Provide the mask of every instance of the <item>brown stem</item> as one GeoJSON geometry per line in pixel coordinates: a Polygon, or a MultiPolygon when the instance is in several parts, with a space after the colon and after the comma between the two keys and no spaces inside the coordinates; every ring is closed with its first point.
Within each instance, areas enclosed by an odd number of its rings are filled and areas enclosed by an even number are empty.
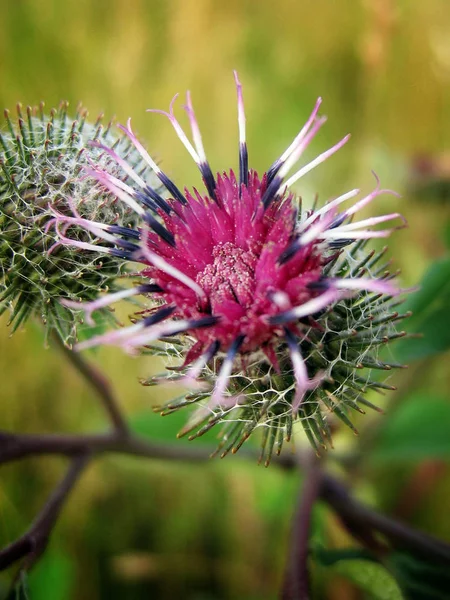
{"type": "MultiPolygon", "coordinates": [[[[178,460],[193,462],[206,461],[210,456],[212,449],[205,446],[188,446],[181,444],[174,446],[153,443],[131,434],[126,438],[114,431],[108,434],[90,435],[29,435],[0,432],[0,464],[36,455],[64,455],[70,457],[88,453],[93,456],[105,453],[118,453],[156,459],[178,460]]],[[[377,539],[376,534],[381,533],[390,543],[391,547],[408,549],[450,564],[450,546],[424,533],[419,532],[395,520],[380,514],[354,499],[342,482],[328,474],[322,473],[318,497],[329,505],[339,516],[351,534],[366,546],[376,551],[385,550],[386,546],[377,539]]],[[[287,454],[274,461],[274,465],[289,469],[298,466],[298,460],[292,455],[287,454]]],[[[254,448],[241,448],[237,457],[250,459],[257,462],[259,454],[254,448]]]]}
{"type": "Polygon", "coordinates": [[[5,569],[14,563],[22,559],[26,558],[25,568],[30,568],[39,558],[47,546],[51,532],[58,518],[67,497],[77,481],[89,459],[88,455],[78,457],[73,460],[65,476],[49,497],[46,503],[36,519],[27,532],[18,539],[0,551],[0,571],[5,569]]]}
{"type": "MultiPolygon", "coordinates": [[[[73,457],[71,464],[65,476],[49,497],[42,510],[28,531],[14,542],[0,551],[0,571],[7,568],[12,564],[26,557],[24,566],[27,570],[38,560],[48,543],[51,532],[58,518],[64,503],[91,457],[88,440],[78,439],[65,439],[65,446],[61,442],[64,436],[47,436],[51,439],[50,446],[54,449],[58,448],[58,438],[60,451],[57,453],[73,457]]],[[[95,391],[108,415],[114,428],[114,437],[117,441],[124,438],[128,435],[128,426],[121,412],[109,382],[102,373],[86,361],[78,354],[67,348],[58,336],[54,334],[53,339],[64,355],[95,391]]],[[[26,436],[21,441],[19,436],[0,432],[0,464],[20,458],[29,454],[38,454],[45,453],[45,436],[26,436]]],[[[102,436],[97,436],[98,443],[102,436]]]]}
{"type": "Polygon", "coordinates": [[[126,436],[113,432],[104,434],[82,435],[42,434],[16,434],[0,431],[0,465],[30,456],[45,455],[63,455],[71,457],[86,453],[93,455],[107,453],[119,453],[148,458],[190,461],[204,461],[208,459],[213,451],[213,449],[200,446],[180,444],[176,446],[165,444],[159,444],[148,441],[144,438],[133,435],[126,436]]]}
{"type": "Polygon", "coordinates": [[[126,421],[123,416],[109,382],[105,376],[97,369],[83,358],[80,354],[73,351],[65,345],[57,335],[53,335],[53,340],[68,360],[90,385],[97,394],[115,429],[123,435],[128,434],[128,427],[126,421]]]}
{"type": "Polygon", "coordinates": [[[328,504],[339,516],[346,527],[353,536],[363,542],[364,545],[378,552],[386,552],[386,546],[375,537],[377,533],[383,535],[390,543],[393,548],[408,550],[421,555],[426,558],[450,564],[450,545],[424,533],[415,530],[396,520],[381,514],[362,504],[352,497],[343,483],[328,474],[324,474],[321,483],[320,498],[328,504]],[[375,543],[377,547],[371,547],[370,540],[375,543]]]}
{"type": "Polygon", "coordinates": [[[308,566],[309,550],[309,540],[311,525],[312,512],[319,495],[322,472],[316,457],[311,452],[304,463],[305,476],[300,488],[297,506],[293,521],[291,542],[288,554],[288,560],[282,594],[282,600],[306,600],[310,598],[309,592],[310,582],[308,566]]]}

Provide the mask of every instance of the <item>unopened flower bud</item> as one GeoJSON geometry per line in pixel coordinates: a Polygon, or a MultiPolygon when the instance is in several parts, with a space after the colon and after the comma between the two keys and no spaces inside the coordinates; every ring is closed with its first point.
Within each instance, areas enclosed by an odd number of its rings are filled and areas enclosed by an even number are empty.
{"type": "MultiPolygon", "coordinates": [[[[100,145],[111,147],[145,178],[153,176],[140,155],[128,139],[110,125],[102,126],[101,117],[94,123],[89,123],[87,111],[79,109],[74,119],[68,117],[67,104],[62,103],[58,109],[46,114],[43,105],[36,109],[17,107],[18,118],[14,121],[5,110],[5,126],[0,136],[0,313],[9,310],[12,332],[31,315],[37,316],[45,324],[47,331],[54,328],[66,343],[74,340],[77,323],[72,307],[61,303],[61,298],[78,302],[93,300],[100,292],[115,288],[117,278],[127,268],[119,256],[97,254],[60,244],[58,234],[51,225],[56,213],[68,215],[78,214],[86,219],[98,220],[126,228],[137,226],[136,213],[103,188],[98,187],[89,175],[90,164],[100,166],[112,176],[122,174],[121,168],[104,151],[100,145]]],[[[92,242],[92,234],[78,231],[78,241],[84,243],[92,242]]],[[[69,229],[65,228],[58,233],[65,235],[69,229]]]]}

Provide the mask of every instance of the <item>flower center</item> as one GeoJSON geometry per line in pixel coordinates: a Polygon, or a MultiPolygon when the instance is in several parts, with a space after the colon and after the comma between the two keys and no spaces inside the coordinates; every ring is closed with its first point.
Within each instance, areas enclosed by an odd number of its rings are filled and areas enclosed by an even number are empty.
{"type": "Polygon", "coordinates": [[[255,286],[254,269],[257,259],[254,253],[243,249],[230,242],[215,246],[212,252],[214,261],[206,266],[204,270],[197,275],[196,281],[210,298],[212,313],[220,314],[220,308],[229,301],[240,304],[243,308],[247,308],[253,303],[255,286]]]}

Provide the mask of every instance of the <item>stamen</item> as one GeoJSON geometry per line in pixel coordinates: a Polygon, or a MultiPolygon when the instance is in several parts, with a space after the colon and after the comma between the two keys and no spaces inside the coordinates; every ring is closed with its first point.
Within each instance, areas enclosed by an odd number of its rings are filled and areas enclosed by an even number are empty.
{"type": "Polygon", "coordinates": [[[330,249],[337,249],[337,250],[341,249],[350,244],[354,243],[354,239],[341,239],[328,241],[328,245],[330,249]]]}
{"type": "Polygon", "coordinates": [[[149,185],[147,185],[144,191],[152,200],[154,200],[157,205],[169,216],[173,210],[166,200],[159,194],[149,185]]]}
{"type": "Polygon", "coordinates": [[[146,294],[161,293],[165,292],[163,288],[157,284],[143,284],[137,287],[139,295],[140,294],[146,294]]]}
{"type": "Polygon", "coordinates": [[[298,160],[320,128],[326,121],[326,117],[323,117],[316,120],[313,124],[311,129],[308,133],[291,153],[285,162],[281,164],[278,172],[269,185],[262,199],[264,208],[266,210],[276,195],[282,196],[287,188],[286,184],[283,185],[283,189],[281,191],[281,187],[283,180],[292,167],[298,160]]]}
{"type": "MultiPolygon", "coordinates": [[[[115,177],[103,171],[91,170],[86,169],[87,172],[94,178],[122,201],[135,211],[138,215],[143,216],[145,213],[144,209],[136,202],[128,190],[124,189],[124,186],[127,187],[123,182],[119,182],[115,177]]],[[[130,189],[131,193],[134,194],[133,190],[130,189]]]]}
{"type": "Polygon", "coordinates": [[[120,330],[117,330],[91,338],[75,345],[75,350],[79,351],[102,344],[109,345],[128,345],[127,338],[132,338],[132,336],[137,334],[144,329],[157,324],[169,316],[174,312],[176,307],[172,306],[163,306],[160,310],[136,324],[120,330]]]}
{"type": "Polygon", "coordinates": [[[203,369],[208,363],[217,353],[220,347],[220,342],[216,340],[210,344],[205,353],[200,356],[188,370],[185,377],[186,383],[188,383],[196,380],[203,369]]]}
{"type": "Polygon", "coordinates": [[[135,191],[134,194],[134,198],[139,201],[147,208],[151,210],[152,212],[157,213],[158,211],[158,207],[155,202],[146,192],[142,191],[135,191]]]}
{"type": "Polygon", "coordinates": [[[227,353],[220,370],[218,376],[211,399],[213,403],[219,405],[228,384],[232,369],[235,357],[244,341],[245,337],[244,335],[240,335],[234,340],[227,353]]]}
{"type": "MultiPolygon", "coordinates": [[[[52,212],[55,216],[54,221],[57,225],[64,224],[66,231],[69,226],[73,225],[81,227],[99,237],[114,244],[115,244],[119,241],[117,237],[108,232],[111,226],[106,224],[92,221],[86,219],[78,216],[74,217],[63,215],[51,207],[52,212]]],[[[135,247],[136,251],[138,248],[136,245],[135,247]]]]}
{"type": "Polygon", "coordinates": [[[277,173],[282,165],[295,149],[302,141],[305,136],[308,132],[312,124],[315,120],[323,98],[319,97],[310,116],[305,124],[286,151],[275,161],[269,169],[267,173],[268,182],[270,182],[277,173]]]}
{"type": "Polygon", "coordinates": [[[348,134],[339,142],[334,146],[325,152],[321,154],[315,159],[306,165],[289,178],[287,182],[283,185],[283,193],[300,178],[313,169],[318,165],[323,162],[333,154],[339,150],[350,138],[350,134],[348,134]]]}
{"type": "Polygon", "coordinates": [[[331,208],[329,213],[313,225],[303,234],[297,239],[292,242],[288,247],[280,256],[278,260],[279,264],[285,264],[289,259],[293,257],[298,250],[317,239],[323,237],[325,231],[333,220],[335,212],[335,208],[331,208]]]}
{"type": "Polygon", "coordinates": [[[294,164],[298,161],[300,157],[308,146],[319,130],[323,124],[327,121],[327,117],[321,117],[316,120],[313,123],[310,131],[306,134],[302,140],[291,153],[289,157],[286,159],[285,163],[281,165],[280,169],[277,176],[283,179],[291,169],[294,164]]]}
{"type": "Polygon", "coordinates": [[[146,188],[146,183],[132,168],[129,163],[122,158],[111,148],[104,145],[97,141],[91,141],[90,145],[101,149],[113,158],[113,159],[123,170],[130,178],[142,188],[146,188]]]}
{"type": "Polygon", "coordinates": [[[118,225],[110,225],[107,230],[110,234],[120,235],[138,240],[140,239],[140,232],[131,228],[118,225]]]}
{"type": "Polygon", "coordinates": [[[52,245],[47,252],[49,256],[59,245],[70,245],[85,250],[112,255],[125,260],[138,260],[132,258],[133,253],[109,247],[89,243],[71,239],[62,234],[57,224],[55,228],[59,238],[59,241],[52,245]]]}
{"type": "Polygon", "coordinates": [[[279,308],[283,309],[287,309],[291,304],[289,296],[287,293],[281,290],[275,290],[277,291],[269,292],[268,295],[269,299],[279,308]]]}
{"type": "Polygon", "coordinates": [[[160,337],[158,332],[167,324],[156,327],[156,325],[171,315],[175,310],[175,306],[165,306],[157,312],[137,323],[128,327],[93,337],[80,343],[75,345],[75,350],[85,350],[101,344],[110,345],[123,345],[127,347],[130,345],[132,338],[137,339],[140,337],[137,334],[144,329],[154,326],[153,331],[157,331],[155,339],[160,337]]]}
{"type": "Polygon", "coordinates": [[[402,220],[403,225],[394,229],[398,229],[407,225],[406,219],[399,213],[393,213],[384,215],[367,219],[349,224],[347,225],[339,226],[339,231],[349,231],[365,227],[371,227],[384,222],[396,219],[398,218],[402,220]]]}
{"type": "Polygon", "coordinates": [[[334,288],[348,290],[363,290],[376,293],[386,294],[390,296],[397,296],[402,291],[397,287],[384,280],[368,279],[361,278],[345,279],[336,278],[327,280],[332,284],[334,288]]]}
{"type": "Polygon", "coordinates": [[[118,126],[129,138],[141,156],[153,170],[162,183],[171,194],[183,204],[187,204],[186,198],[184,196],[174,183],[164,174],[139,141],[131,129],[131,119],[128,119],[126,128],[122,125],[118,126]]]}
{"type": "Polygon", "coordinates": [[[294,321],[307,316],[311,316],[335,302],[339,299],[340,294],[336,289],[337,286],[334,286],[334,289],[329,289],[322,294],[311,300],[290,310],[271,317],[267,321],[272,325],[276,325],[294,321]]]}
{"type": "Polygon", "coordinates": [[[167,230],[162,224],[151,215],[147,213],[144,215],[144,219],[149,226],[161,239],[174,248],[176,245],[175,239],[172,233],[167,230]]]}
{"type": "Polygon", "coordinates": [[[92,317],[92,313],[102,308],[104,308],[123,299],[139,294],[150,293],[158,291],[162,291],[160,287],[156,285],[149,284],[147,285],[137,286],[129,289],[121,290],[112,294],[108,294],[94,301],[83,303],[66,299],[61,299],[60,302],[65,306],[72,309],[84,311],[86,320],[89,325],[96,325],[92,317]]]}
{"type": "Polygon", "coordinates": [[[160,236],[164,241],[173,247],[176,245],[174,237],[157,219],[148,213],[126,192],[114,183],[112,181],[113,177],[108,174],[103,172],[95,171],[92,175],[103,185],[113,193],[121,200],[133,209],[136,213],[140,215],[156,234],[160,236]]]}
{"type": "Polygon", "coordinates": [[[141,247],[145,259],[159,269],[170,275],[194,291],[200,298],[206,298],[206,295],[202,288],[194,281],[190,277],[183,273],[175,267],[166,262],[163,258],[148,249],[145,244],[141,247]]]}
{"type": "MultiPolygon", "coordinates": [[[[61,220],[75,224],[85,226],[83,227],[96,235],[116,245],[118,245],[132,252],[140,251],[140,247],[125,240],[120,239],[107,233],[101,233],[99,230],[114,232],[115,226],[110,226],[99,223],[90,222],[84,219],[73,219],[69,217],[65,217],[61,220]]],[[[158,221],[151,215],[147,213],[143,213],[143,219],[160,238],[171,246],[175,247],[175,240],[173,235],[158,221]]],[[[125,229],[125,235],[129,235],[127,228],[121,228],[122,234],[125,229]]],[[[139,232],[134,232],[138,234],[138,238],[140,237],[139,232]]]]}
{"type": "Polygon", "coordinates": [[[216,183],[211,169],[206,157],[203,145],[201,134],[192,104],[190,92],[188,91],[186,95],[186,100],[187,104],[183,107],[186,111],[189,119],[193,138],[196,150],[200,161],[198,165],[203,177],[206,188],[211,198],[216,199],[215,191],[216,183]]]}
{"type": "Polygon", "coordinates": [[[123,260],[134,261],[139,262],[139,260],[136,256],[136,252],[125,251],[115,248],[111,248],[109,252],[112,256],[114,256],[123,260]],[[132,257],[135,256],[135,258],[132,257]]]}
{"type": "Polygon", "coordinates": [[[86,157],[89,164],[91,168],[84,166],[82,167],[86,174],[92,177],[102,183],[99,178],[108,178],[110,182],[122,190],[130,196],[133,197],[138,193],[130,186],[120,179],[116,177],[110,173],[99,168],[95,164],[90,158],[91,157],[86,157]]]}
{"type": "Polygon", "coordinates": [[[207,163],[206,155],[203,144],[200,130],[197,119],[196,119],[191,98],[191,95],[189,91],[187,91],[186,96],[186,105],[182,108],[184,108],[188,116],[190,123],[193,138],[195,146],[200,162],[207,163]]]}
{"type": "Polygon", "coordinates": [[[345,211],[346,216],[348,217],[354,214],[369,204],[373,199],[382,194],[385,193],[400,197],[398,193],[388,189],[380,189],[380,181],[378,177],[375,172],[372,172],[376,180],[376,186],[375,190],[356,203],[345,211]]]}
{"type": "Polygon", "coordinates": [[[360,193],[360,189],[354,189],[329,202],[319,209],[315,210],[306,220],[299,224],[302,229],[304,229],[317,219],[321,215],[333,209],[339,205],[347,200],[352,198],[360,193]]]}
{"type": "Polygon", "coordinates": [[[187,332],[189,330],[210,327],[215,325],[219,321],[219,317],[213,316],[209,316],[196,320],[189,319],[172,321],[169,323],[164,323],[147,331],[144,331],[135,336],[125,340],[122,344],[126,349],[130,349],[143,346],[159,338],[176,335],[187,332]]]}
{"type": "Polygon", "coordinates": [[[200,165],[201,160],[199,156],[184,132],[181,126],[175,116],[173,111],[173,107],[175,102],[179,95],[177,92],[170,103],[169,112],[163,110],[157,109],[147,109],[147,112],[157,113],[166,116],[169,120],[174,128],[177,135],[197,165],[200,165]]]}
{"type": "Polygon", "coordinates": [[[292,403],[292,413],[296,415],[306,393],[310,386],[310,382],[309,380],[306,366],[300,351],[298,341],[292,333],[286,328],[284,328],[285,338],[288,344],[296,382],[296,386],[294,399],[292,403]]]}
{"type": "Polygon", "coordinates": [[[146,184],[141,178],[142,186],[141,185],[142,190],[135,190],[124,182],[107,172],[98,169],[89,157],[86,158],[91,165],[91,169],[84,167],[86,174],[89,175],[101,183],[106,186],[106,180],[107,180],[127,194],[130,198],[139,200],[149,209],[156,213],[158,212],[158,206],[163,209],[166,214],[170,214],[171,209],[165,200],[148,184],[146,184]]]}
{"type": "Polygon", "coordinates": [[[80,351],[103,344],[108,345],[120,344],[121,340],[138,332],[143,329],[145,325],[144,325],[143,321],[126,328],[110,332],[97,336],[91,338],[75,345],[74,350],[80,351]]]}
{"type": "Polygon", "coordinates": [[[237,71],[234,71],[234,75],[237,92],[238,104],[238,115],[239,137],[239,159],[240,187],[243,185],[248,186],[248,153],[246,141],[246,129],[245,125],[246,123],[242,90],[242,86],[238,77],[237,71]]]}
{"type": "Polygon", "coordinates": [[[149,316],[144,318],[143,321],[144,327],[149,327],[156,324],[160,322],[172,314],[176,309],[176,307],[172,305],[164,306],[161,309],[149,316]]]}
{"type": "Polygon", "coordinates": [[[352,231],[350,232],[346,230],[342,231],[341,232],[340,228],[326,231],[321,234],[320,238],[325,240],[332,239],[339,239],[343,238],[348,239],[363,239],[382,238],[387,237],[391,234],[394,229],[385,230],[367,231],[352,231]]]}

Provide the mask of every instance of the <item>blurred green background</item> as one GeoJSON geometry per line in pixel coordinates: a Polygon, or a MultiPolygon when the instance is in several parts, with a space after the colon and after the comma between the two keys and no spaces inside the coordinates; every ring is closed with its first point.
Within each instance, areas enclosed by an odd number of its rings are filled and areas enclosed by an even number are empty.
{"type": "MultiPolygon", "coordinates": [[[[425,332],[423,340],[398,343],[396,357],[410,362],[410,370],[395,374],[390,381],[400,389],[386,398],[373,398],[387,410],[387,416],[369,415],[355,421],[362,435],[357,440],[347,430],[337,434],[329,468],[349,477],[356,495],[375,507],[450,542],[449,496],[450,492],[450,352],[450,190],[450,12],[448,0],[288,0],[270,1],[157,0],[4,0],[1,5],[0,44],[0,105],[13,109],[17,101],[32,105],[44,100],[48,109],[66,98],[73,109],[81,100],[94,119],[100,111],[121,121],[132,115],[135,129],[179,184],[199,184],[196,169],[165,118],[144,112],[146,108],[167,108],[173,94],[190,89],[213,170],[237,167],[237,126],[233,69],[237,69],[244,87],[251,166],[262,171],[284,150],[302,125],[319,94],[329,120],[309,152],[317,154],[351,131],[353,140],[331,160],[300,181],[296,190],[309,202],[317,190],[322,199],[358,186],[368,191],[374,186],[373,169],[384,185],[401,193],[403,198],[381,197],[370,212],[402,211],[411,225],[391,238],[390,251],[406,287],[424,279],[421,290],[408,303],[416,312],[407,327],[425,332]]],[[[299,482],[297,474],[281,472],[275,465],[267,470],[234,457],[195,466],[110,456],[94,463],[83,476],[63,512],[45,556],[29,577],[29,597],[33,600],[184,598],[191,600],[276,598],[282,579],[290,527],[299,482]]],[[[4,318],[0,332],[0,429],[27,432],[81,432],[105,430],[108,424],[92,393],[53,348],[43,350],[42,331],[30,324],[11,339],[4,318]]],[[[151,358],[131,358],[117,350],[100,350],[94,356],[112,379],[122,406],[136,430],[160,440],[172,442],[186,415],[163,418],[151,413],[152,402],[173,395],[173,390],[140,387],[138,379],[162,368],[151,358]]],[[[65,469],[64,459],[38,458],[0,468],[0,546],[9,543],[24,531],[65,469]]],[[[331,567],[315,565],[314,582],[317,599],[397,598],[384,579],[340,562],[331,567]]],[[[324,506],[317,507],[313,541],[330,549],[354,544],[324,506]]],[[[0,599],[7,591],[10,573],[0,578],[0,599]]],[[[305,443],[299,430],[296,445],[305,443]]]]}

